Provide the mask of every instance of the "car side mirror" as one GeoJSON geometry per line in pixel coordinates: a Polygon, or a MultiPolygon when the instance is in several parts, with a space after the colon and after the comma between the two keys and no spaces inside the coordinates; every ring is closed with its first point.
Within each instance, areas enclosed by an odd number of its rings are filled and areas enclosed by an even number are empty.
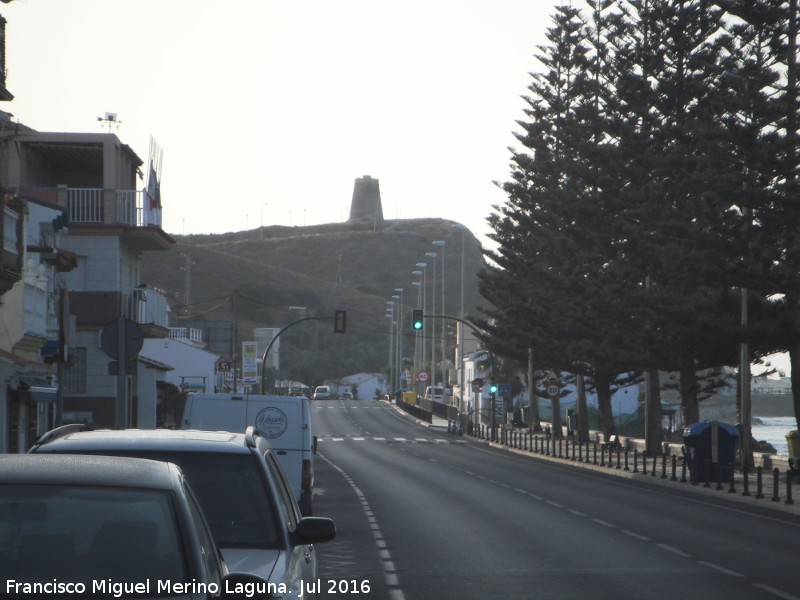
{"type": "Polygon", "coordinates": [[[332,540],[337,534],[335,523],[332,519],[321,517],[305,517],[300,520],[293,533],[292,539],[294,545],[323,543],[332,540]]]}

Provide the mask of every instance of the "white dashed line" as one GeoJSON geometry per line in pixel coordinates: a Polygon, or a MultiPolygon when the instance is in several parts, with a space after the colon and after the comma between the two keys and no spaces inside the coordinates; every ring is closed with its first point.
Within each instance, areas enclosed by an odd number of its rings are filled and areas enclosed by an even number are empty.
{"type": "Polygon", "coordinates": [[[755,583],[754,582],[753,586],[764,591],[784,600],[800,600],[796,595],[789,594],[765,584],[755,583]]]}
{"type": "Polygon", "coordinates": [[[720,566],[715,564],[704,561],[698,561],[699,564],[706,566],[717,571],[733,577],[744,577],[744,575],[726,568],[720,566]]]}
{"type": "Polygon", "coordinates": [[[691,558],[691,555],[672,547],[665,544],[657,544],[657,546],[667,551],[682,557],[685,558],[691,558]]]}

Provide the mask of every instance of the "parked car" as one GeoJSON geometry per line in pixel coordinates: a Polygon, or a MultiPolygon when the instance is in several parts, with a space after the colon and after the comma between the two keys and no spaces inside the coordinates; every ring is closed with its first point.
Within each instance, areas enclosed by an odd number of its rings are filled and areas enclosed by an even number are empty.
{"type": "Polygon", "coordinates": [[[256,575],[277,586],[283,585],[287,591],[283,598],[297,598],[302,592],[302,582],[317,581],[317,556],[313,544],[332,540],[336,533],[335,523],[328,518],[303,517],[284,473],[269,443],[251,426],[245,433],[215,432],[191,430],[86,430],[83,426],[68,425],[44,434],[30,451],[36,453],[107,454],[148,458],[168,461],[180,465],[196,492],[200,504],[209,522],[213,536],[229,569],[256,575]]]}
{"type": "Polygon", "coordinates": [[[354,400],[354,395],[350,392],[344,392],[340,395],[340,399],[345,400],[354,400]]]}
{"type": "Polygon", "coordinates": [[[316,443],[312,425],[309,398],[299,397],[247,394],[218,394],[191,393],[187,397],[180,428],[244,433],[248,426],[254,426],[259,434],[268,440],[289,481],[292,490],[304,516],[310,516],[313,511],[314,458],[316,443]]]}
{"type": "Polygon", "coordinates": [[[3,582],[4,597],[26,598],[88,596],[155,598],[166,594],[156,592],[157,581],[200,583],[195,589],[173,591],[170,596],[202,599],[222,597],[227,583],[241,576],[229,575],[196,499],[184,475],[177,466],[166,462],[106,456],[6,455],[0,458],[0,578],[3,582]],[[112,584],[126,584],[125,588],[111,589],[112,584]],[[34,584],[48,587],[35,593],[34,584]],[[109,589],[96,589],[94,581],[109,589]]]}

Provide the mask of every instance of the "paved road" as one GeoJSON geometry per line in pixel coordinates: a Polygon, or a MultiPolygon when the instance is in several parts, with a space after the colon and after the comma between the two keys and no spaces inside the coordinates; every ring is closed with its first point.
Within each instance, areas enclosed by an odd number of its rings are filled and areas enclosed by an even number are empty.
{"type": "Polygon", "coordinates": [[[512,453],[421,426],[384,402],[314,402],[314,427],[320,438],[315,513],[336,518],[340,533],[334,543],[319,546],[323,583],[332,580],[340,592],[322,597],[409,600],[442,598],[643,600],[671,598],[800,600],[798,572],[800,520],[795,516],[648,484],[512,453]],[[361,586],[366,580],[370,593],[352,594],[361,586]]]}

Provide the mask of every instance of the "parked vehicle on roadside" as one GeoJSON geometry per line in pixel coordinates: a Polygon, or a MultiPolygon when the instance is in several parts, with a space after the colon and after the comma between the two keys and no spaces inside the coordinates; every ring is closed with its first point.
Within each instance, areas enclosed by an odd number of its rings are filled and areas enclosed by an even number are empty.
{"type": "Polygon", "coordinates": [[[215,394],[193,393],[188,395],[181,424],[181,429],[195,429],[209,431],[228,431],[243,434],[249,426],[254,426],[260,435],[268,441],[289,480],[290,486],[298,502],[303,515],[311,515],[313,511],[314,457],[317,443],[312,430],[310,400],[303,396],[296,397],[246,394],[215,394]]]}
{"type": "Polygon", "coordinates": [[[315,581],[317,574],[317,562],[314,544],[331,540],[336,534],[335,524],[329,518],[303,517],[273,449],[252,426],[244,433],[173,430],[86,430],[82,425],[68,425],[44,434],[31,449],[33,453],[96,454],[142,457],[172,462],[180,466],[194,490],[211,527],[211,532],[230,570],[252,573],[277,586],[283,585],[288,590],[284,598],[297,598],[302,592],[302,581],[315,581]]]}
{"type": "Polygon", "coordinates": [[[101,456],[7,455],[0,458],[0,577],[5,598],[127,597],[152,598],[165,596],[202,599],[221,598],[225,585],[240,575],[229,575],[187,478],[176,465],[160,461],[101,456]],[[199,582],[195,589],[156,593],[156,580],[176,583],[199,582]],[[124,586],[112,590],[112,584],[124,586]]]}

